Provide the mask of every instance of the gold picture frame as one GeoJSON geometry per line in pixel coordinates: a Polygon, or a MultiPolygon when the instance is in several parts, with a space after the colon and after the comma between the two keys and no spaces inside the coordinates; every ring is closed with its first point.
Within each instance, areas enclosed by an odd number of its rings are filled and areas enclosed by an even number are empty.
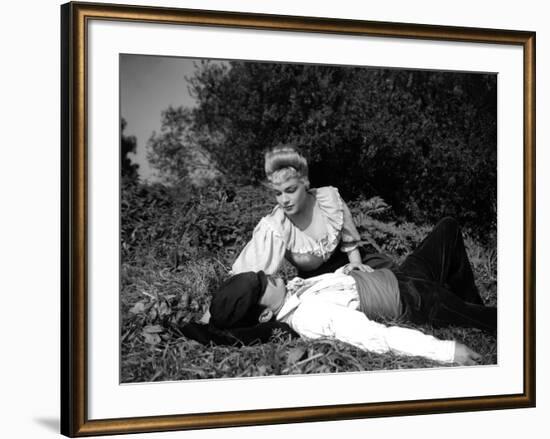
{"type": "Polygon", "coordinates": [[[62,203],[61,344],[62,348],[61,393],[61,432],[70,437],[95,435],[160,431],[332,420],[527,407],[535,406],[535,36],[533,32],[363,21],[163,8],[85,3],[69,3],[61,6],[62,38],[61,42],[62,62],[61,94],[62,112],[62,171],[61,194],[62,203]],[[524,129],[523,160],[524,207],[523,302],[523,340],[524,388],[522,393],[490,396],[289,408],[92,420],[87,417],[88,394],[87,371],[87,333],[88,211],[87,86],[87,31],[90,20],[134,21],[147,23],[195,25],[217,27],[323,33],[375,37],[421,39],[443,41],[511,45],[523,48],[523,125],[524,129]]]}

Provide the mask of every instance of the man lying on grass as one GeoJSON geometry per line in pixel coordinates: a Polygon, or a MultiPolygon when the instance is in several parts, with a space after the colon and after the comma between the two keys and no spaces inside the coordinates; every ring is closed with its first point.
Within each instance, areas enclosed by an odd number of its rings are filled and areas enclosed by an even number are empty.
{"type": "Polygon", "coordinates": [[[399,267],[375,269],[368,272],[350,271],[343,267],[335,272],[307,279],[294,278],[286,286],[281,278],[253,272],[243,273],[230,277],[214,295],[210,308],[211,317],[209,324],[211,329],[234,331],[238,339],[239,328],[252,328],[246,333],[249,340],[257,327],[259,339],[263,337],[262,326],[274,320],[286,324],[302,337],[314,339],[324,337],[340,340],[365,350],[379,353],[392,352],[403,355],[422,356],[436,361],[466,365],[476,364],[481,356],[459,342],[437,339],[418,330],[396,326],[386,326],[378,321],[396,324],[404,321],[418,324],[471,326],[492,333],[496,332],[497,319],[496,308],[484,306],[474,281],[472,270],[464,246],[462,235],[457,222],[451,218],[445,218],[437,224],[416,250],[411,253],[399,267]]]}

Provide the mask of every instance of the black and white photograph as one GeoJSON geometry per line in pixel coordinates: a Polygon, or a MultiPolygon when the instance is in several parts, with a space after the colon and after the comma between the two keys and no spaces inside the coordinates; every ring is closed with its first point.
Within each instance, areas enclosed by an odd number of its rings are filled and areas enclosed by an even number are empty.
{"type": "Polygon", "coordinates": [[[550,289],[550,215],[545,188],[550,185],[550,130],[549,117],[550,32],[544,3],[527,0],[521,3],[467,0],[451,5],[433,0],[370,2],[313,2],[290,0],[203,0],[77,1],[34,0],[8,3],[3,24],[2,114],[3,118],[2,312],[2,438],[106,437],[212,439],[352,438],[538,438],[549,422],[550,386],[543,367],[550,362],[548,345],[550,289]]]}
{"type": "Polygon", "coordinates": [[[476,72],[175,57],[120,53],[120,383],[365,372],[388,370],[497,365],[497,95],[499,83],[498,72],[476,72]]]}

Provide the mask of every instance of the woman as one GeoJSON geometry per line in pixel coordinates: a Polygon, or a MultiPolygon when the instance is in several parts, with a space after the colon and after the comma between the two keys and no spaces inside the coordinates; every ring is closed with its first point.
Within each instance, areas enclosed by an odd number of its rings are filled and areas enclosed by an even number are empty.
{"type": "MultiPolygon", "coordinates": [[[[341,198],[337,189],[329,186],[315,189],[311,188],[308,177],[308,165],[306,160],[293,146],[278,146],[265,154],[265,170],[269,186],[275,195],[277,205],[270,214],[262,218],[254,230],[252,238],[237,258],[232,267],[233,274],[249,271],[263,271],[267,274],[274,274],[279,270],[285,258],[297,268],[299,277],[306,278],[333,271],[348,263],[347,270],[371,271],[371,267],[362,263],[362,259],[359,249],[360,237],[346,203],[341,198]]],[[[387,264],[387,260],[375,256],[370,259],[379,269],[381,265],[387,264]]]]}

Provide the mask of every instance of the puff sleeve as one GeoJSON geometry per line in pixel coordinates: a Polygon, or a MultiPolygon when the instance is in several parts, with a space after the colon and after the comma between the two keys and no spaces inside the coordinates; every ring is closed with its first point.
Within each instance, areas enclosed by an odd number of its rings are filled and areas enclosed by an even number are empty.
{"type": "Polygon", "coordinates": [[[359,243],[361,239],[356,227],[350,211],[346,204],[342,199],[341,204],[343,212],[343,223],[341,235],[341,251],[345,252],[349,252],[357,248],[359,243]]]}
{"type": "Polygon", "coordinates": [[[252,239],[248,242],[235,261],[232,267],[231,273],[236,274],[248,271],[263,271],[267,274],[273,274],[277,272],[283,261],[285,254],[286,246],[283,238],[268,221],[264,216],[255,228],[253,234],[252,239]]]}

